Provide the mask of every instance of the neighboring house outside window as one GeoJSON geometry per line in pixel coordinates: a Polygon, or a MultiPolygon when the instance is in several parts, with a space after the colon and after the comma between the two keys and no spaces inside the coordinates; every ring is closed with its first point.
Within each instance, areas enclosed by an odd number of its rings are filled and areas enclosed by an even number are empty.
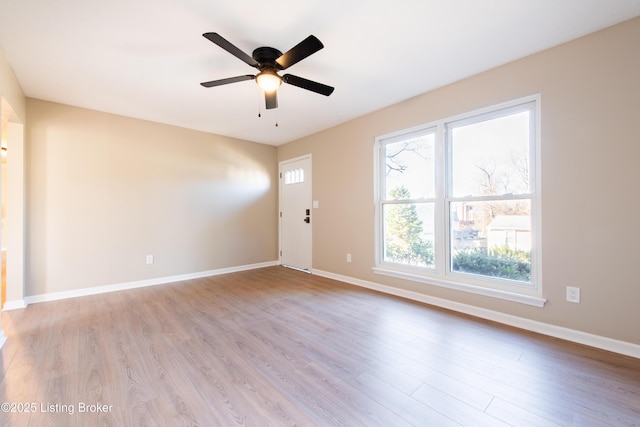
{"type": "Polygon", "coordinates": [[[376,138],[376,273],[384,274],[521,302],[539,306],[543,306],[540,271],[540,251],[539,96],[532,96],[376,138]]]}
{"type": "Polygon", "coordinates": [[[516,251],[531,251],[531,230],[530,217],[523,215],[498,215],[487,227],[487,248],[506,248],[516,251]]]}

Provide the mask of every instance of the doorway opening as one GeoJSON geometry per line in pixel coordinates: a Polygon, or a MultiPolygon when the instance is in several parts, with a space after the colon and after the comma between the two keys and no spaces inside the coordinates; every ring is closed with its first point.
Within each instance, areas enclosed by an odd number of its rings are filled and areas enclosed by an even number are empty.
{"type": "Polygon", "coordinates": [[[7,168],[8,148],[6,138],[6,128],[5,121],[2,119],[2,136],[0,139],[1,154],[0,173],[1,173],[0,182],[1,186],[0,191],[1,217],[0,237],[1,257],[1,303],[0,307],[4,307],[6,300],[6,270],[7,252],[5,238],[6,240],[6,206],[7,202],[6,198],[7,192],[7,168]]]}
{"type": "Polygon", "coordinates": [[[25,160],[24,127],[7,101],[2,97],[0,105],[0,121],[1,125],[0,144],[2,151],[0,182],[1,223],[0,232],[0,245],[2,249],[2,310],[25,308],[24,294],[25,290],[25,160]]]}

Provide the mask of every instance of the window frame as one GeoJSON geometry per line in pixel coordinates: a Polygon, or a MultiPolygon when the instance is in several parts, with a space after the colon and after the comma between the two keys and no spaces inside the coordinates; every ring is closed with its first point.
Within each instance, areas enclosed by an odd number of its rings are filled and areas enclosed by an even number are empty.
{"type": "Polygon", "coordinates": [[[520,98],[375,137],[374,147],[375,261],[374,273],[521,303],[543,308],[546,301],[542,296],[540,192],[541,187],[540,160],[541,151],[540,136],[541,120],[540,93],[520,98]],[[531,204],[531,283],[526,283],[513,280],[452,271],[451,264],[451,246],[450,203],[458,201],[468,201],[469,197],[452,197],[453,174],[450,134],[447,130],[453,125],[470,124],[498,118],[526,110],[530,110],[529,173],[529,193],[510,195],[473,196],[473,201],[508,200],[527,199],[531,204]],[[411,266],[384,261],[384,225],[383,210],[385,204],[399,202],[386,200],[385,176],[386,168],[385,145],[431,131],[435,131],[435,199],[411,199],[398,201],[402,203],[419,203],[424,201],[435,204],[435,232],[434,236],[435,268],[411,266]]]}

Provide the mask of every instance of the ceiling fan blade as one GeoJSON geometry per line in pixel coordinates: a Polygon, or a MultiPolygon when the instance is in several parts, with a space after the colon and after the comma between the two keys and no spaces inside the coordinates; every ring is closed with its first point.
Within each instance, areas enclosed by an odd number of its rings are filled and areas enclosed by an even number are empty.
{"type": "Polygon", "coordinates": [[[258,66],[258,62],[253,58],[244,52],[221,36],[217,33],[213,32],[203,33],[204,37],[251,66],[256,67],[258,66]]]}
{"type": "Polygon", "coordinates": [[[244,75],[228,78],[205,82],[199,83],[205,87],[210,87],[219,86],[242,81],[251,80],[256,77],[253,75],[244,75]]]}
{"type": "Polygon", "coordinates": [[[335,89],[333,87],[309,80],[304,78],[289,74],[282,75],[282,80],[286,83],[308,90],[314,92],[327,96],[331,95],[335,89]]]}
{"type": "Polygon", "coordinates": [[[284,70],[311,55],[324,47],[324,45],[315,36],[311,35],[276,59],[276,63],[284,70]]]}
{"type": "Polygon", "coordinates": [[[266,109],[273,109],[278,107],[277,95],[277,91],[276,90],[269,92],[265,92],[265,95],[266,109]]]}

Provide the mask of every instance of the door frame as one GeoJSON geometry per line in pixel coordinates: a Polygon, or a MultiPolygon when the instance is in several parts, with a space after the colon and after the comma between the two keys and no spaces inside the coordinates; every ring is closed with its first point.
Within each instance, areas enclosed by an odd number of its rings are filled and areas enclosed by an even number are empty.
{"type": "MultiPolygon", "coordinates": [[[[313,201],[313,180],[312,178],[313,170],[312,166],[313,162],[311,153],[280,161],[278,164],[279,188],[278,197],[278,261],[281,266],[282,264],[282,212],[283,204],[282,200],[283,196],[284,182],[282,168],[285,164],[302,160],[308,159],[310,163],[310,170],[308,174],[305,173],[305,180],[307,176],[310,181],[310,190],[311,188],[310,200],[313,201]]],[[[311,235],[309,241],[310,266],[308,270],[300,269],[296,269],[303,272],[312,273],[313,261],[313,213],[311,216],[311,235]]],[[[310,211],[312,214],[313,210],[310,205],[310,211]]]]}

